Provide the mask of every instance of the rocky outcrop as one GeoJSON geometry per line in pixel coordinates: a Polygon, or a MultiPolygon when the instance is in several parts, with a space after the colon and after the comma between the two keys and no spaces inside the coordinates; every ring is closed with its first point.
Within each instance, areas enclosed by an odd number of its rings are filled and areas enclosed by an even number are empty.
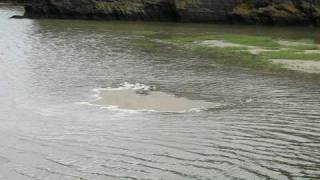
{"type": "Polygon", "coordinates": [[[232,13],[234,21],[236,20],[248,23],[253,23],[257,22],[263,24],[320,24],[320,0],[279,0],[269,1],[265,0],[257,1],[250,0],[245,2],[239,3],[234,9],[232,13]]]}
{"type": "Polygon", "coordinates": [[[196,22],[230,22],[232,18],[231,15],[234,9],[240,1],[238,0],[195,0],[194,3],[181,3],[181,1],[177,0],[176,0],[177,10],[178,17],[180,21],[189,22],[191,21],[196,22]]]}
{"type": "Polygon", "coordinates": [[[107,19],[146,20],[159,20],[172,21],[195,22],[207,22],[214,23],[218,22],[229,23],[234,23],[238,22],[252,24],[320,24],[320,0],[30,0],[30,2],[26,7],[26,17],[64,18],[93,19],[107,19]]]}
{"type": "Polygon", "coordinates": [[[15,4],[22,4],[26,3],[26,0],[0,0],[0,3],[4,3],[15,4]]]}
{"type": "Polygon", "coordinates": [[[109,20],[113,19],[122,20],[155,20],[172,21],[176,20],[176,15],[175,8],[171,1],[165,0],[31,0],[30,4],[25,7],[26,11],[25,15],[28,17],[35,17],[58,18],[65,18],[88,19],[102,19],[109,20]]]}
{"type": "Polygon", "coordinates": [[[180,19],[183,21],[222,22],[229,22],[233,23],[240,22],[250,24],[280,24],[284,25],[291,24],[320,24],[320,0],[199,0],[198,5],[187,5],[178,9],[180,19]]]}

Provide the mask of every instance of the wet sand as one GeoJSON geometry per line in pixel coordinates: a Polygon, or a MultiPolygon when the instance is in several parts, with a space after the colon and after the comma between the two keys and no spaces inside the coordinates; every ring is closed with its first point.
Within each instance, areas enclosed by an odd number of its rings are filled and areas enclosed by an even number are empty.
{"type": "Polygon", "coordinates": [[[146,110],[164,112],[182,112],[195,110],[195,111],[199,110],[212,108],[217,106],[217,104],[200,100],[191,100],[186,98],[173,96],[163,92],[157,91],[152,91],[147,95],[137,94],[135,90],[131,89],[127,89],[123,90],[104,90],[99,93],[99,99],[94,103],[98,105],[107,106],[115,106],[121,109],[138,110],[146,110]]]}

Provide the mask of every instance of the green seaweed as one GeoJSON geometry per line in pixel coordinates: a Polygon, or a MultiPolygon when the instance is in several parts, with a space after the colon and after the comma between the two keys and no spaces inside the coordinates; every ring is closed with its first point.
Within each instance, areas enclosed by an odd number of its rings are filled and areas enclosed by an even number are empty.
{"type": "Polygon", "coordinates": [[[320,49],[320,46],[312,41],[303,39],[304,40],[288,41],[289,45],[280,44],[278,39],[265,36],[260,36],[226,33],[228,34],[218,33],[204,33],[200,34],[196,33],[188,34],[154,33],[146,32],[143,40],[135,41],[135,46],[138,46],[150,52],[163,52],[166,47],[170,47],[170,50],[174,49],[196,56],[208,58],[211,58],[220,63],[225,64],[250,68],[268,71],[277,72],[284,69],[283,65],[275,64],[270,61],[271,59],[310,60],[316,61],[320,60],[319,54],[310,54],[304,53],[304,50],[316,50],[320,49]],[[218,47],[210,46],[200,43],[208,40],[219,40],[240,45],[236,47],[218,47]],[[262,51],[256,54],[253,54],[248,51],[253,49],[251,48],[261,48],[268,51],[262,51]],[[292,41],[293,45],[290,44],[292,41]]]}

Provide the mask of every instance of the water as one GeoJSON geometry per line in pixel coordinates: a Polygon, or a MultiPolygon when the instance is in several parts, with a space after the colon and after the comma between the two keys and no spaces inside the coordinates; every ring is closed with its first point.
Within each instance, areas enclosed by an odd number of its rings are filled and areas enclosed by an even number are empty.
{"type": "Polygon", "coordinates": [[[199,58],[179,53],[172,49],[163,49],[159,51],[144,51],[132,45],[129,40],[142,37],[133,31],[145,32],[151,29],[168,33],[189,33],[195,31],[235,31],[239,33],[254,33],[291,38],[318,38],[318,31],[299,28],[264,28],[232,26],[144,23],[71,21],[51,20],[7,19],[12,15],[22,13],[22,8],[1,6],[0,13],[0,180],[45,179],[80,179],[84,180],[131,179],[320,179],[320,81],[296,77],[270,75],[235,67],[219,66],[214,59],[199,58]],[[138,83],[157,86],[161,92],[196,100],[225,104],[225,106],[206,111],[181,113],[139,112],[120,111],[78,104],[94,100],[92,89],[104,87],[116,87],[123,82],[138,83]]]}

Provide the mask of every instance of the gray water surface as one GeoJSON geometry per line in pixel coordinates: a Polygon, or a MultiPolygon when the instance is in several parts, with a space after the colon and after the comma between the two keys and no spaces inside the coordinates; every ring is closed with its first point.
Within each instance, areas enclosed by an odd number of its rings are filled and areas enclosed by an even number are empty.
{"type": "Polygon", "coordinates": [[[144,51],[132,45],[130,40],[144,37],[132,31],[143,32],[151,30],[168,33],[189,33],[193,31],[216,32],[258,33],[274,36],[284,36],[288,38],[317,38],[318,31],[299,28],[258,28],[253,26],[201,25],[165,23],[73,21],[63,20],[8,19],[11,15],[23,13],[22,7],[0,6],[0,180],[49,179],[96,180],[119,179],[275,179],[320,179],[320,81],[265,74],[241,68],[221,66],[215,63],[215,59],[206,59],[182,54],[171,49],[163,49],[163,52],[144,51]],[[94,100],[92,89],[103,87],[116,87],[123,82],[138,83],[157,86],[163,92],[191,99],[224,104],[223,108],[217,108],[206,111],[182,113],[130,112],[107,109],[77,103],[94,100]]]}

